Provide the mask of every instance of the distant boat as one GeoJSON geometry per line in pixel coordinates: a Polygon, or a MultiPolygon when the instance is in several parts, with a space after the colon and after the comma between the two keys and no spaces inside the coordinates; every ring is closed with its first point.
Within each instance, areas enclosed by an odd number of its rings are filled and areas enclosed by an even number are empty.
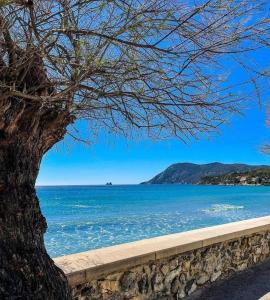
{"type": "Polygon", "coordinates": [[[111,186],[112,184],[112,182],[107,182],[106,185],[111,186]]]}

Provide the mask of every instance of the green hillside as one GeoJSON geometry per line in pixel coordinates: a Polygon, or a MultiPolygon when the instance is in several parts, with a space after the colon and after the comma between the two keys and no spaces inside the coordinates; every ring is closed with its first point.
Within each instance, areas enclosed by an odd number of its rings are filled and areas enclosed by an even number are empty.
{"type": "Polygon", "coordinates": [[[265,165],[256,165],[238,164],[240,163],[232,164],[225,164],[217,162],[206,164],[182,163],[173,164],[166,169],[148,181],[144,182],[144,184],[197,184],[201,182],[203,178],[209,178],[210,181],[214,180],[213,177],[217,177],[218,182],[220,179],[218,176],[226,174],[231,174],[235,173],[238,174],[260,169],[266,169],[270,167],[265,165]]]}
{"type": "Polygon", "coordinates": [[[221,185],[270,185],[270,169],[265,168],[261,168],[259,169],[253,170],[245,172],[235,172],[223,175],[213,176],[206,176],[201,179],[200,184],[221,185]]]}

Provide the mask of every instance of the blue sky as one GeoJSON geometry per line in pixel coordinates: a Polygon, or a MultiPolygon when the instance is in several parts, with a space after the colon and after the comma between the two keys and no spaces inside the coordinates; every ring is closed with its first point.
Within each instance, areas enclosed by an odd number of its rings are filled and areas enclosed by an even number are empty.
{"type": "MultiPolygon", "coordinates": [[[[246,103],[246,109],[242,111],[243,115],[234,115],[229,124],[223,125],[218,133],[212,134],[210,138],[202,137],[199,141],[193,140],[186,144],[174,138],[164,141],[154,141],[144,138],[133,140],[127,140],[123,138],[109,137],[101,137],[90,146],[80,143],[70,143],[67,138],[58,144],[45,155],[42,162],[40,171],[37,181],[38,185],[104,184],[109,181],[115,184],[135,184],[149,179],[173,163],[182,162],[207,163],[211,162],[261,164],[270,164],[270,155],[262,154],[261,147],[270,141],[270,128],[266,125],[267,113],[267,101],[260,106],[255,98],[254,102],[246,103]]],[[[230,81],[233,83],[245,81],[246,75],[237,65],[231,65],[230,61],[224,60],[224,69],[230,71],[230,81]]],[[[263,50],[255,51],[251,56],[258,66],[269,69],[269,50],[263,50]]],[[[263,95],[265,101],[270,97],[267,90],[268,82],[263,95]]],[[[85,132],[85,124],[77,126],[85,132]]]]}
{"type": "Polygon", "coordinates": [[[270,129],[266,124],[266,109],[261,107],[255,102],[250,104],[244,116],[237,115],[232,118],[231,123],[222,127],[220,133],[211,135],[210,139],[203,138],[199,141],[194,140],[186,145],[175,139],[157,142],[142,138],[137,140],[126,140],[122,138],[106,138],[106,140],[99,139],[92,146],[88,146],[78,143],[72,143],[65,141],[57,145],[46,154],[42,162],[40,173],[37,182],[38,185],[58,185],[81,184],[103,184],[109,181],[115,184],[139,183],[150,178],[171,164],[177,162],[186,162],[205,163],[217,161],[227,163],[233,163],[237,162],[253,164],[270,164],[270,156],[261,153],[260,149],[265,143],[270,142],[270,129]]]}

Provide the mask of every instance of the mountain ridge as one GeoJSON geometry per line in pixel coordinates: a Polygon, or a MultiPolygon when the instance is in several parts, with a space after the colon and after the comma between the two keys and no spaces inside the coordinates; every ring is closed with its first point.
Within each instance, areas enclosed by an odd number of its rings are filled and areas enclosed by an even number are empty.
{"type": "Polygon", "coordinates": [[[210,163],[204,164],[198,164],[186,162],[181,163],[176,163],[171,165],[163,171],[155,176],[151,179],[141,183],[144,184],[199,184],[201,179],[206,176],[214,176],[223,175],[235,172],[245,172],[254,170],[262,168],[270,168],[270,165],[252,165],[240,163],[228,164],[217,162],[210,163]]]}

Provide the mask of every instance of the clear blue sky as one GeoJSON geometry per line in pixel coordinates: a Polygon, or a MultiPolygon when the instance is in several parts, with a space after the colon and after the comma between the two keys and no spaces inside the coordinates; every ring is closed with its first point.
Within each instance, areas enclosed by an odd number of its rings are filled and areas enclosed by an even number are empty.
{"type": "MultiPolygon", "coordinates": [[[[242,111],[244,115],[235,115],[231,120],[230,124],[222,126],[219,133],[211,135],[210,139],[203,138],[198,141],[193,140],[188,144],[184,144],[176,139],[156,142],[148,139],[126,140],[122,138],[100,138],[90,146],[80,143],[70,143],[66,139],[58,144],[46,154],[42,162],[37,184],[42,185],[102,184],[109,182],[116,184],[135,184],[149,179],[173,163],[182,162],[207,163],[212,162],[258,164],[270,164],[270,155],[263,154],[260,148],[270,142],[270,129],[267,125],[266,104],[270,94],[267,90],[269,83],[268,81],[263,96],[265,102],[261,107],[255,98],[253,102],[246,103],[246,110],[242,111]]],[[[269,69],[269,50],[261,50],[252,55],[254,61],[265,69],[269,69]]],[[[245,75],[237,66],[232,66],[225,59],[225,68],[231,69],[230,81],[244,81],[245,75]]],[[[86,126],[81,126],[83,133],[86,126]]]]}
{"type": "Polygon", "coordinates": [[[252,164],[270,164],[270,157],[260,152],[260,147],[270,141],[270,129],[266,124],[266,109],[262,109],[254,101],[249,107],[244,116],[239,115],[234,117],[229,125],[223,126],[220,133],[212,135],[210,141],[204,138],[199,141],[192,140],[187,146],[176,139],[156,142],[147,139],[143,139],[132,141],[119,138],[110,138],[105,141],[101,139],[91,146],[76,143],[72,144],[66,142],[59,144],[55,147],[44,157],[37,183],[39,185],[97,184],[103,184],[109,181],[115,184],[139,183],[150,178],[171,164],[177,162],[186,162],[205,163],[217,161],[227,163],[233,163],[238,162],[252,164]]]}

